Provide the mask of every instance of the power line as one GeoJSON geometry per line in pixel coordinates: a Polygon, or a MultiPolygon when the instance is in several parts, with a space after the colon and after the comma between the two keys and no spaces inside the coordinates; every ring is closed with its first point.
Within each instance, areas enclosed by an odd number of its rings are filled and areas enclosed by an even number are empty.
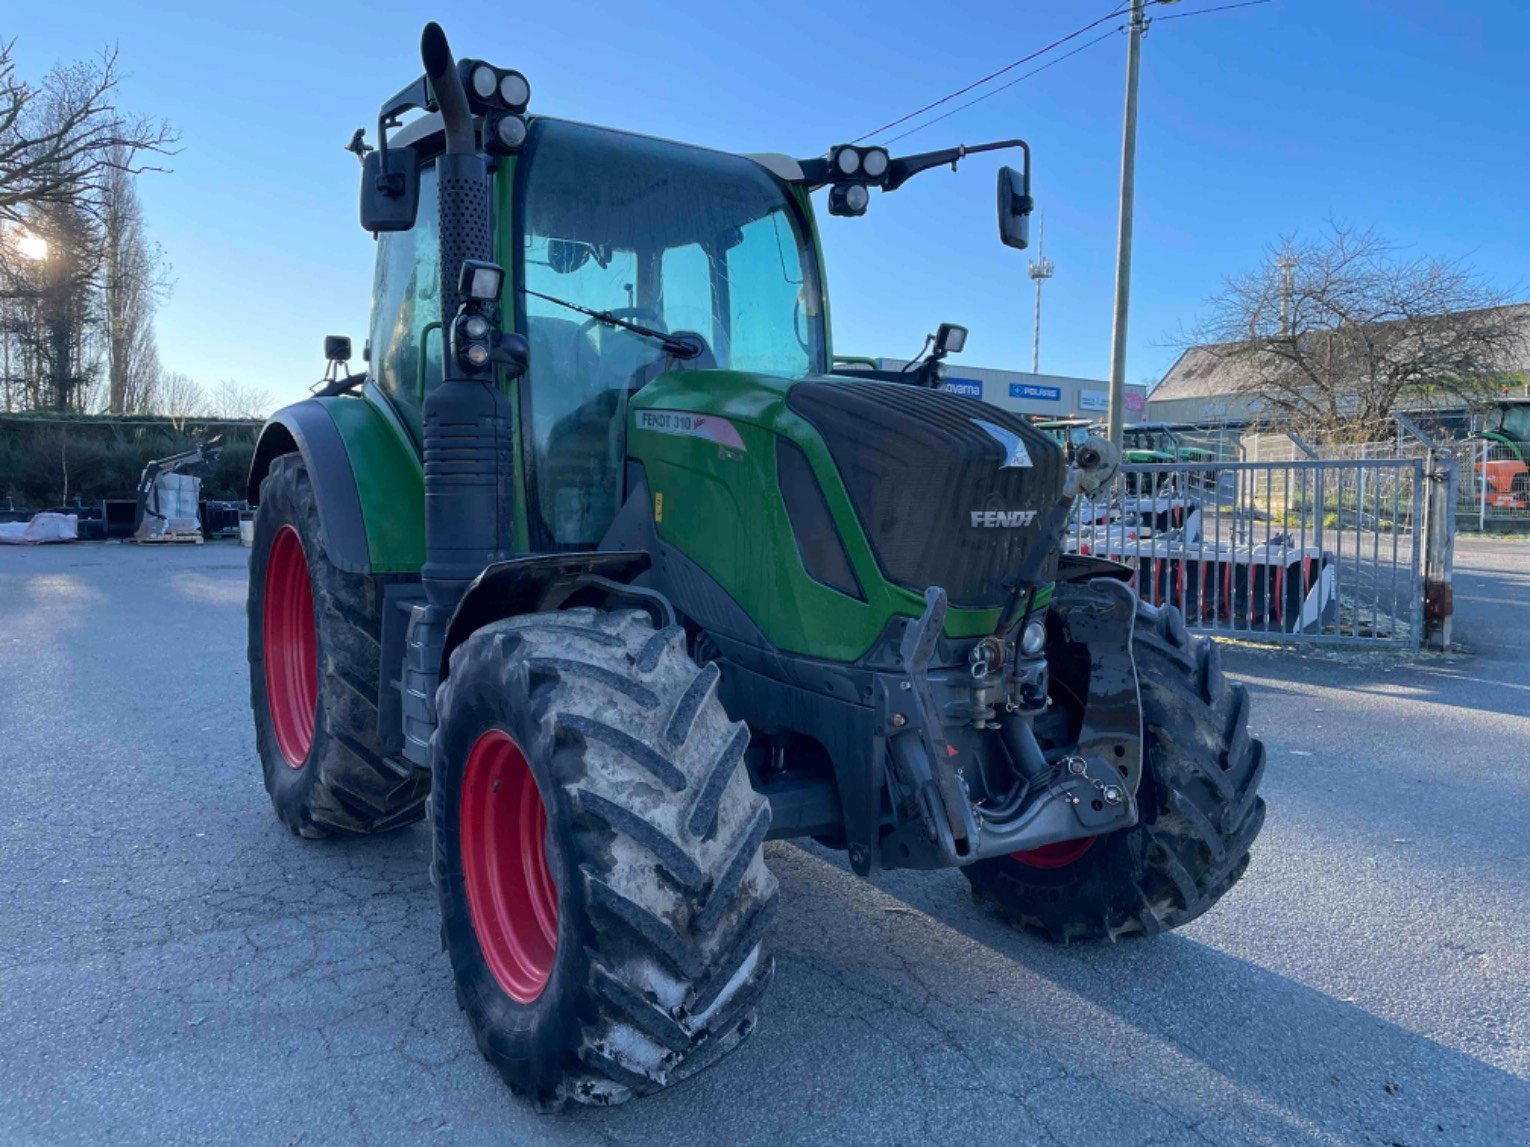
{"type": "Polygon", "coordinates": [[[1153,17],[1152,22],[1166,21],[1227,11],[1270,3],[1273,0],[1243,0],[1243,2],[1226,4],[1214,7],[1153,17]]]}
{"type": "MultiPolygon", "coordinates": [[[[1111,12],[1033,52],[920,108],[856,138],[853,142],[859,143],[943,105],[1047,53],[1089,31],[1128,12],[1131,5],[1125,4],[1111,12]]],[[[1058,57],[960,105],[911,128],[883,142],[892,144],[988,99],[1112,37],[1121,30],[1119,26],[1091,39],[1058,57]]],[[[1218,13],[1270,3],[1273,0],[1242,0],[1238,2],[1185,12],[1153,16],[1152,22],[1171,20],[1218,13]]],[[[1147,7],[1161,6],[1167,0],[1147,0],[1147,7]]]]}
{"type": "Polygon", "coordinates": [[[1130,5],[1124,5],[1039,49],[996,70],[983,77],[924,106],[853,139],[852,144],[861,142],[917,117],[969,92],[1045,54],[1102,24],[1120,16],[1129,9],[1130,5]]]}
{"type": "Polygon", "coordinates": [[[884,142],[890,145],[955,115],[1085,51],[1089,48],[1114,37],[1120,29],[1111,29],[1064,54],[1024,74],[969,101],[909,129],[884,142]]]}

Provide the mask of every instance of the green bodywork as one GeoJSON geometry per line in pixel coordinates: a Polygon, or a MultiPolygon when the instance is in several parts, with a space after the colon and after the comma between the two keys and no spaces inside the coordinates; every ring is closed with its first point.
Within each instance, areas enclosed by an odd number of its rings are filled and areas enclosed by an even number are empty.
{"type": "MultiPolygon", "coordinates": [[[[865,653],[895,615],[918,617],[926,605],[920,595],[885,581],[827,448],[815,428],[788,409],[785,397],[794,380],[720,371],[670,373],[649,384],[632,400],[627,454],[644,465],[653,501],[654,524],[661,539],[686,553],[729,593],[778,649],[834,660],[852,660],[865,653]],[[778,488],[775,437],[787,437],[805,453],[813,469],[866,600],[860,600],[817,582],[804,568],[778,488]],[[724,418],[738,434],[742,449],[704,437],[641,428],[641,411],[676,411],[724,418]]],[[[950,637],[974,637],[995,630],[999,611],[952,610],[947,613],[945,631],[950,637]]]]}

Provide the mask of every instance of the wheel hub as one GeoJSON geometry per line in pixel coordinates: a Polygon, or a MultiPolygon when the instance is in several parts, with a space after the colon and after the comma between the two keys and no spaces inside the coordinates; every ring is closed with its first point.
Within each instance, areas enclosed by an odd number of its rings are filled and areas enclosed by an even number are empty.
{"type": "Polygon", "coordinates": [[[289,767],[302,769],[311,748],[315,725],[318,687],[317,642],[312,590],[306,556],[298,533],[290,524],[279,529],[268,558],[265,580],[263,622],[264,665],[268,707],[278,747],[289,767]]]}
{"type": "Polygon", "coordinates": [[[557,890],[546,860],[547,817],[545,807],[533,774],[519,745],[503,730],[491,729],[479,736],[470,751],[463,775],[460,798],[460,845],[465,887],[473,928],[486,963],[502,989],[519,1003],[528,1004],[540,996],[551,974],[557,950],[558,920],[557,890]]]}
{"type": "Polygon", "coordinates": [[[1086,854],[1098,838],[1094,835],[1045,845],[1034,849],[1012,852],[1011,858],[1028,867],[1043,869],[1058,869],[1072,864],[1086,854]]]}

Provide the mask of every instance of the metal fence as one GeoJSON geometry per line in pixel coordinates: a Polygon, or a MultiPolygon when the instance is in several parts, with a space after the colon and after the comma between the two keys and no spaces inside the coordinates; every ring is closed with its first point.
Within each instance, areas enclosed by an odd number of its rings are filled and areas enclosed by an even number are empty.
{"type": "Polygon", "coordinates": [[[1070,551],[1112,558],[1133,567],[1138,595],[1157,604],[1175,604],[1195,631],[1270,641],[1337,642],[1417,648],[1424,635],[1424,543],[1428,487],[1426,462],[1418,457],[1381,459],[1182,463],[1125,466],[1107,492],[1075,503],[1065,544],[1070,551]]]}
{"type": "Polygon", "coordinates": [[[1512,446],[1486,439],[1472,438],[1436,442],[1422,439],[1411,433],[1399,433],[1395,440],[1352,444],[1324,444],[1309,446],[1285,434],[1246,435],[1244,441],[1248,458],[1264,461],[1316,456],[1324,460],[1373,460],[1391,458],[1428,459],[1432,455],[1452,458],[1459,476],[1457,488],[1457,525],[1464,530],[1520,529],[1530,525],[1530,468],[1512,446]]]}
{"type": "Polygon", "coordinates": [[[1458,522],[1462,528],[1479,530],[1530,525],[1530,469],[1515,449],[1502,443],[1483,439],[1449,443],[1446,448],[1456,460],[1460,477],[1458,489],[1458,522]]]}

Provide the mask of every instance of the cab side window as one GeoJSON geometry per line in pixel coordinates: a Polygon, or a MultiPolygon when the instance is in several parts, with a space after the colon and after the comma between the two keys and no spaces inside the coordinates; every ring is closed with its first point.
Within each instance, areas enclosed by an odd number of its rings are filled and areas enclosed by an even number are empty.
{"type": "Polygon", "coordinates": [[[407,232],[384,232],[378,239],[370,336],[372,377],[391,400],[418,443],[422,439],[421,409],[425,393],[440,381],[442,374],[441,310],[436,176],[432,165],[421,170],[419,205],[415,226],[407,232]]]}

